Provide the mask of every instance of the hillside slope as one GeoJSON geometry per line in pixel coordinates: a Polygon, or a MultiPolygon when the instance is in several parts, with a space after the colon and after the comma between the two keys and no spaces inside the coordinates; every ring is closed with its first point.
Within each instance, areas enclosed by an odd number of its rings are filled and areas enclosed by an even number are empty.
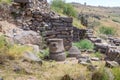
{"type": "Polygon", "coordinates": [[[114,35],[120,37],[120,26],[119,28],[120,24],[120,7],[109,7],[95,6],[84,5],[77,3],[70,3],[73,5],[80,15],[83,14],[87,16],[89,27],[93,27],[96,31],[97,33],[99,30],[99,28],[103,26],[108,27],[113,27],[116,31],[116,35],[114,35]]]}

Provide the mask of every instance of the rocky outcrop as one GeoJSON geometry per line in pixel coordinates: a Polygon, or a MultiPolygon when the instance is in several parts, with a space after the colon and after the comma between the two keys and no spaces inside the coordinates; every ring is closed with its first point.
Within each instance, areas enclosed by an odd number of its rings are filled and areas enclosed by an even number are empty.
{"type": "Polygon", "coordinates": [[[16,27],[16,25],[9,23],[6,21],[2,21],[0,22],[1,26],[2,32],[10,42],[11,43],[15,44],[14,43],[25,45],[26,44],[39,45],[41,48],[42,44],[42,38],[37,32],[29,30],[29,31],[24,30],[16,27]]]}

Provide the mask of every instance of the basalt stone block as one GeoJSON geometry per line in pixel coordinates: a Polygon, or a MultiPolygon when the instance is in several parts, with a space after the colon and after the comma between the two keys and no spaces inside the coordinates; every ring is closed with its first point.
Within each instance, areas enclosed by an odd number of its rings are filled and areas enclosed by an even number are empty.
{"type": "Polygon", "coordinates": [[[59,32],[53,31],[47,31],[43,34],[50,35],[54,35],[59,34],[59,32]]]}
{"type": "Polygon", "coordinates": [[[117,62],[113,61],[106,61],[106,62],[105,66],[110,68],[119,67],[119,64],[117,62]]]}
{"type": "Polygon", "coordinates": [[[57,23],[55,22],[51,24],[54,26],[64,26],[64,24],[62,23],[57,23]]]}
{"type": "Polygon", "coordinates": [[[60,17],[60,21],[61,20],[64,22],[72,23],[73,22],[73,18],[64,17],[60,17]]]}
{"type": "Polygon", "coordinates": [[[68,35],[57,35],[58,38],[72,38],[72,36],[68,35]]]}
{"type": "Polygon", "coordinates": [[[62,31],[69,30],[73,30],[73,28],[71,27],[57,27],[58,30],[64,30],[62,31]]]}
{"type": "Polygon", "coordinates": [[[64,61],[66,58],[66,56],[64,52],[65,50],[63,44],[63,39],[49,39],[48,41],[49,45],[49,49],[50,55],[49,54],[50,58],[50,59],[58,61],[64,61]]]}
{"type": "Polygon", "coordinates": [[[67,58],[66,57],[65,53],[59,53],[61,54],[57,53],[59,54],[50,54],[50,59],[58,61],[63,61],[67,58]]]}
{"type": "Polygon", "coordinates": [[[72,46],[68,52],[69,52],[68,55],[68,57],[77,57],[81,55],[81,53],[79,49],[75,46],[72,46]]]}
{"type": "Polygon", "coordinates": [[[19,3],[28,3],[33,1],[31,0],[14,0],[14,2],[19,3]]]}

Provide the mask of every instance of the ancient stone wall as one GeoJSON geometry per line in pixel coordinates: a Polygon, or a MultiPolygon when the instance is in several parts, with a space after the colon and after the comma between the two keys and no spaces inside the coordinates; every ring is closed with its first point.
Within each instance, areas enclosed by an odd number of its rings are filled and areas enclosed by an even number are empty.
{"type": "Polygon", "coordinates": [[[73,39],[73,33],[72,35],[73,30],[73,26],[72,25],[73,19],[71,18],[63,17],[60,17],[56,18],[51,18],[50,20],[51,26],[48,27],[50,28],[47,28],[44,34],[45,34],[45,39],[58,38],[63,39],[65,49],[68,50],[71,48],[73,39]]]}
{"type": "MultiPolygon", "coordinates": [[[[9,10],[6,12],[10,12],[7,14],[11,14],[13,18],[13,21],[17,26],[17,27],[22,29],[26,31],[32,30],[37,32],[41,35],[42,35],[45,41],[47,42],[48,39],[57,38],[63,39],[65,49],[68,50],[71,48],[73,40],[74,41],[79,41],[84,38],[85,38],[85,34],[86,30],[82,29],[78,29],[74,27],[73,26],[72,24],[73,20],[72,18],[66,17],[62,17],[51,11],[49,6],[47,2],[47,0],[13,0],[12,4],[13,5],[9,6],[9,10]]],[[[12,19],[8,19],[11,20],[12,20],[12,19]]],[[[5,17],[6,19],[6,16],[5,17]]]]}
{"type": "Polygon", "coordinates": [[[79,29],[75,27],[73,27],[73,42],[76,42],[81,40],[82,39],[86,38],[86,29],[79,29]]]}
{"type": "Polygon", "coordinates": [[[73,20],[72,18],[65,17],[61,17],[57,15],[53,12],[50,11],[49,6],[46,0],[31,0],[33,1],[29,0],[14,0],[14,3],[12,7],[12,14],[14,14],[17,25],[21,27],[22,29],[27,30],[31,30],[35,31],[39,33],[44,37],[45,41],[49,40],[47,39],[55,38],[59,38],[63,39],[64,43],[64,46],[67,51],[72,45],[72,41],[73,37],[72,34],[73,28],[72,24],[73,20]]]}

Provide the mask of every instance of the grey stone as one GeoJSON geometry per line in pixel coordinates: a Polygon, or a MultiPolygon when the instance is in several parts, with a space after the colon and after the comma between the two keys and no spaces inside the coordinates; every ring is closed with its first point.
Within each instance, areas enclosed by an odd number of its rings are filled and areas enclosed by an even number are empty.
{"type": "Polygon", "coordinates": [[[106,62],[105,66],[110,68],[119,67],[119,64],[117,62],[113,61],[106,61],[106,62]]]}
{"type": "Polygon", "coordinates": [[[81,64],[86,65],[90,65],[91,63],[91,61],[89,57],[87,56],[81,56],[80,58],[79,56],[78,63],[81,64]]]}
{"type": "Polygon", "coordinates": [[[33,48],[33,52],[37,54],[40,52],[40,47],[37,45],[27,44],[27,46],[29,46],[33,48]]]}
{"type": "Polygon", "coordinates": [[[100,61],[100,59],[96,57],[91,58],[92,61],[100,61]]]}
{"type": "Polygon", "coordinates": [[[63,43],[63,39],[49,39],[49,48],[50,56],[49,54],[50,58],[50,59],[58,61],[64,61],[66,58],[66,56],[64,52],[65,51],[63,43]]]}
{"type": "Polygon", "coordinates": [[[68,52],[68,57],[76,57],[76,58],[81,55],[81,53],[79,49],[75,46],[72,46],[68,52]]]}
{"type": "Polygon", "coordinates": [[[0,80],[4,80],[1,76],[0,79],[0,80]]]}
{"type": "Polygon", "coordinates": [[[65,61],[66,57],[65,53],[63,52],[64,53],[52,54],[49,55],[50,59],[57,61],[65,61]]]}
{"type": "Polygon", "coordinates": [[[37,33],[33,31],[17,31],[19,32],[15,33],[14,40],[16,43],[21,44],[28,44],[39,45],[40,46],[42,41],[42,37],[37,33]]]}
{"type": "Polygon", "coordinates": [[[42,60],[37,56],[33,53],[31,52],[25,52],[23,56],[23,59],[26,61],[32,62],[36,62],[40,64],[42,64],[42,60]]]}
{"type": "Polygon", "coordinates": [[[14,2],[19,3],[27,3],[32,1],[30,0],[14,0],[14,2]]]}

